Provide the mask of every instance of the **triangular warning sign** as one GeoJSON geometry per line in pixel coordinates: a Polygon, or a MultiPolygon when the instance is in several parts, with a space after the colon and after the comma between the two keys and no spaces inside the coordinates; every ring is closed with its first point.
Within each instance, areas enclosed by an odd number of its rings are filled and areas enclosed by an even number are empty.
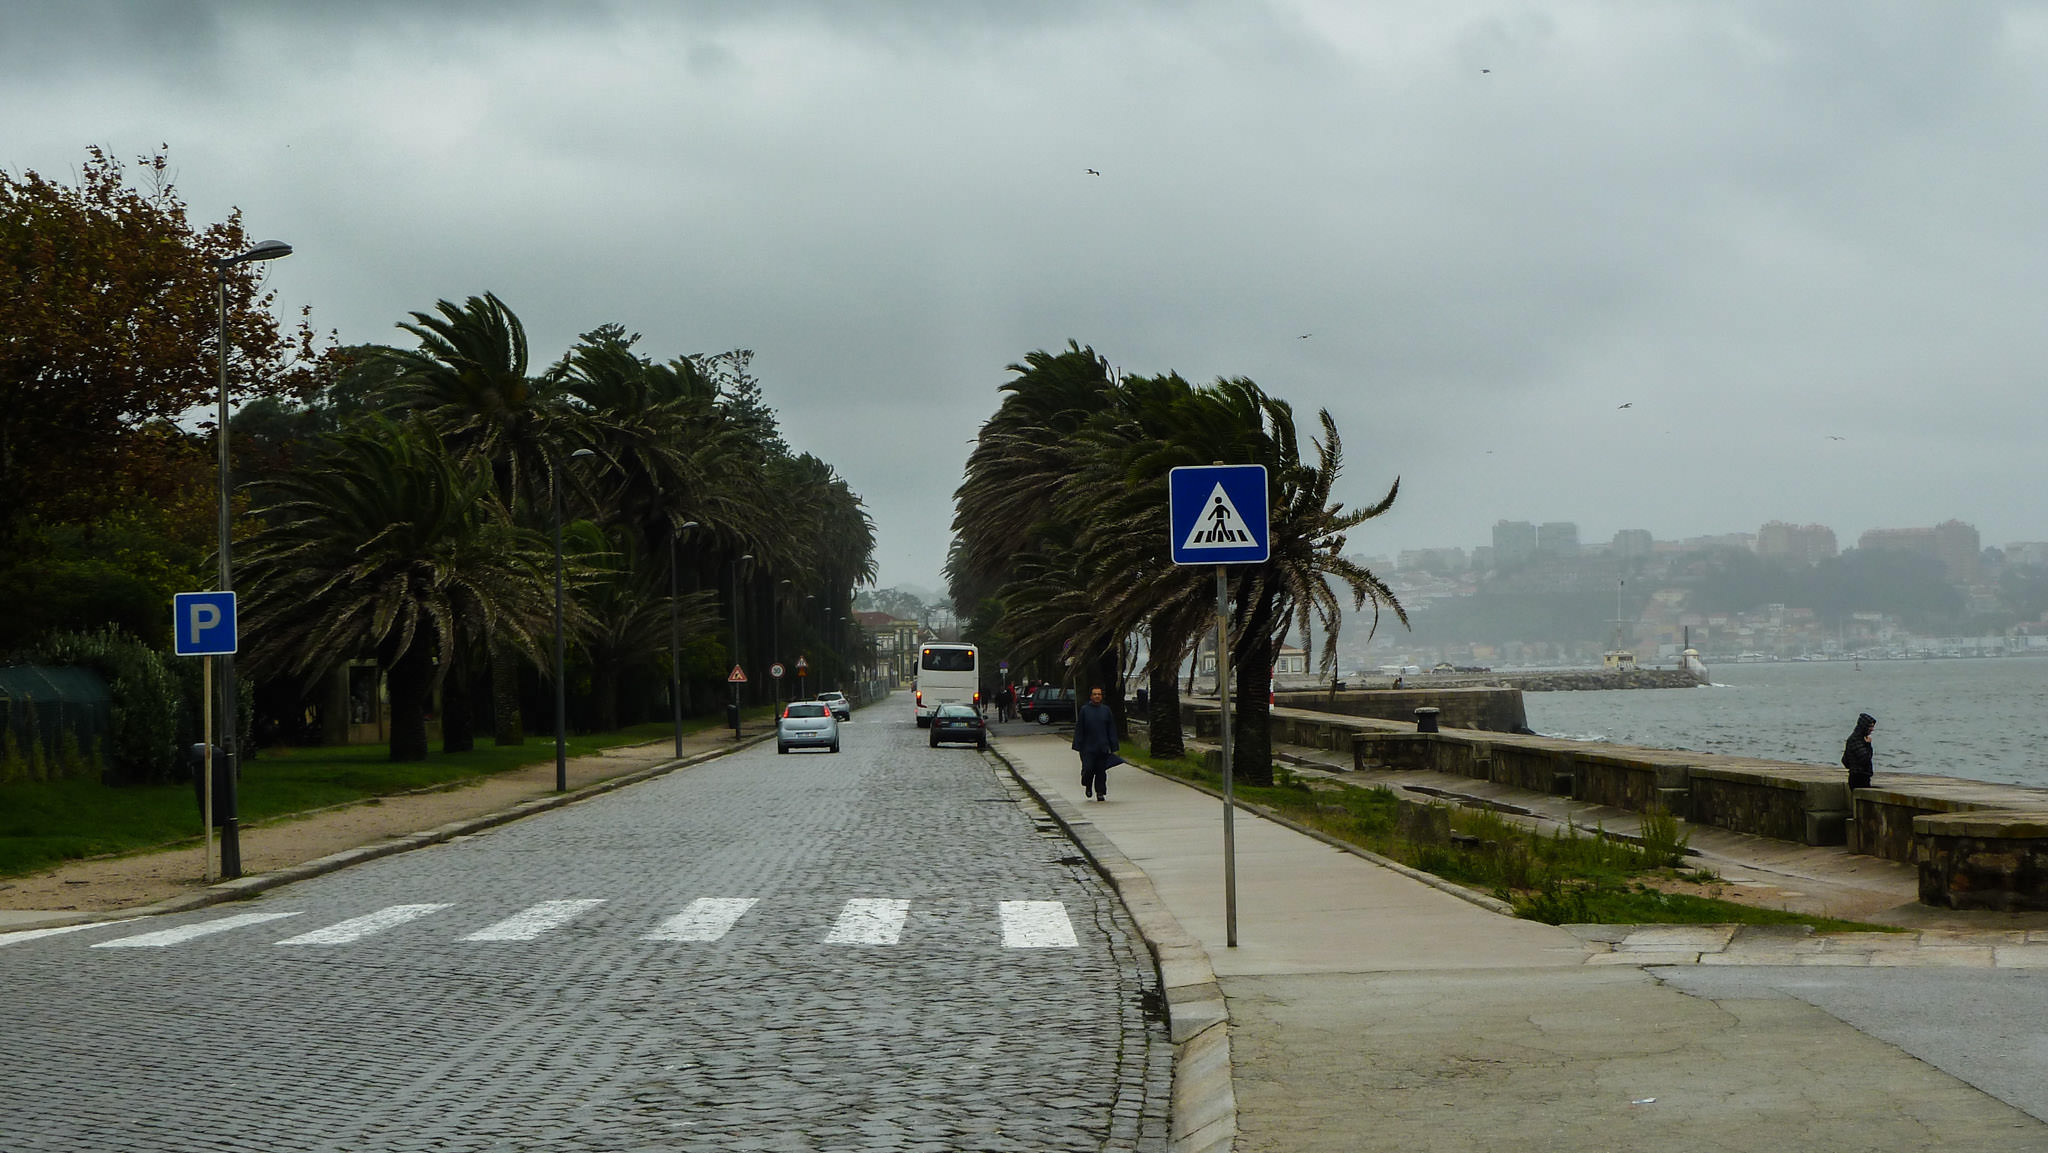
{"type": "Polygon", "coordinates": [[[748,678],[739,664],[735,664],[732,669],[727,679],[729,683],[747,683],[748,678]]]}
{"type": "Polygon", "coordinates": [[[1205,504],[1204,511],[1196,520],[1181,547],[1185,550],[1216,549],[1239,549],[1254,546],[1256,541],[1243,518],[1233,504],[1221,483],[1217,483],[1205,504]]]}

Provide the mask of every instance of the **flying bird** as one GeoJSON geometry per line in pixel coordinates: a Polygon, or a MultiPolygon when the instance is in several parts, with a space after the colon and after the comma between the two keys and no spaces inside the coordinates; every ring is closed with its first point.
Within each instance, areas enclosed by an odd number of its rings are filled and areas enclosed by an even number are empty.
{"type": "Polygon", "coordinates": [[[1482,74],[1489,74],[1491,70],[1489,69],[1481,69],[1482,74]]]}
{"type": "Polygon", "coordinates": [[[1627,409],[1632,408],[1632,402],[1626,402],[1619,405],[1617,409],[1627,409]]]}
{"type": "Polygon", "coordinates": [[[1087,175],[1100,176],[1100,172],[1091,168],[1084,169],[1087,175]]]}
{"type": "Polygon", "coordinates": [[[1842,436],[1829,434],[1827,438],[1834,441],[1842,441],[1846,439],[1842,436]]]}
{"type": "Polygon", "coordinates": [[[1314,334],[1310,333],[1306,333],[1304,334],[1300,334],[1297,339],[1308,339],[1314,334]]]}

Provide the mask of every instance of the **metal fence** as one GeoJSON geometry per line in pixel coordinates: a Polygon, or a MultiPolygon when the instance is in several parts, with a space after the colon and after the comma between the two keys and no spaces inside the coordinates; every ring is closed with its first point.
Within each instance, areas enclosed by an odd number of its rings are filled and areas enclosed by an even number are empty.
{"type": "Polygon", "coordinates": [[[0,783],[98,777],[104,766],[111,726],[111,697],[100,676],[84,668],[24,666],[0,668],[0,783]]]}

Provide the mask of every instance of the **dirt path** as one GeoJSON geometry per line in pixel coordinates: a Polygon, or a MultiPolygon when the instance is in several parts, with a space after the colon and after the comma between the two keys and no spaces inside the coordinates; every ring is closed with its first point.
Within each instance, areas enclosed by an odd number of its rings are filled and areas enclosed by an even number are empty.
{"type": "MultiPolygon", "coordinates": [[[[295,817],[277,818],[240,830],[243,875],[252,876],[307,862],[341,851],[493,813],[554,792],[555,764],[550,760],[450,787],[365,801],[295,817]]],[[[48,872],[0,880],[0,911],[101,912],[147,905],[195,892],[204,887],[202,850],[197,844],[188,848],[74,862],[48,872]]],[[[566,766],[570,791],[674,760],[673,739],[657,741],[569,759],[566,766]]],[[[685,757],[735,747],[729,732],[714,728],[684,736],[685,757]]]]}

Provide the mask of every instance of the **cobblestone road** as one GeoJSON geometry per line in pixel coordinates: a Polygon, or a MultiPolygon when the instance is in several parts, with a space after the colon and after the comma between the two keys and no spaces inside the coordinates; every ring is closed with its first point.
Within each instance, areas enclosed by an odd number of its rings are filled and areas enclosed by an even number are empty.
{"type": "Polygon", "coordinates": [[[0,936],[0,1150],[1032,1150],[1163,1149],[1171,1052],[1162,1026],[1144,1013],[1152,970],[1115,897],[1000,768],[970,748],[929,749],[905,709],[885,705],[856,714],[838,755],[754,749],[536,818],[202,912],[50,933],[0,936]]]}

